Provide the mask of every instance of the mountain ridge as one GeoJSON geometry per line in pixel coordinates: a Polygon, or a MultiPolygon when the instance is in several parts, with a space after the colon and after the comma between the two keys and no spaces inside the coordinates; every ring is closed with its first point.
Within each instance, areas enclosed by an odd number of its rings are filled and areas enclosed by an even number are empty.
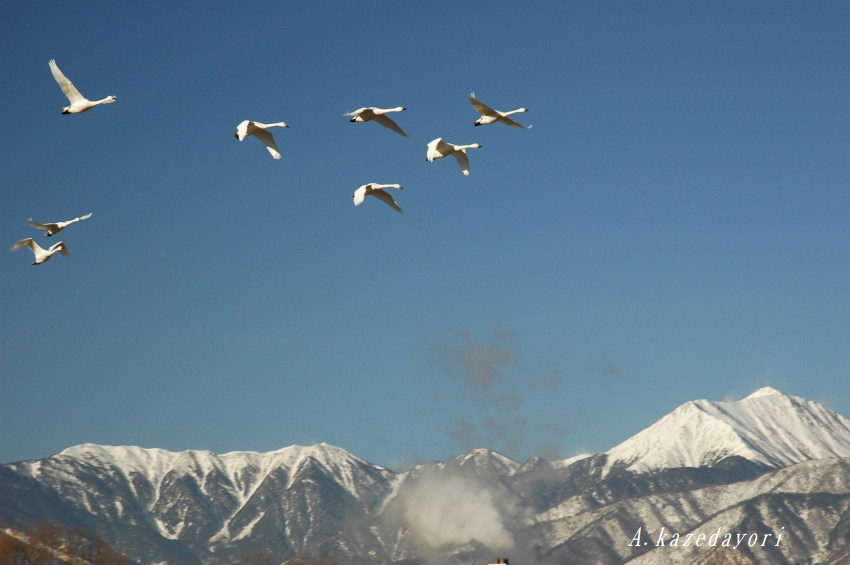
{"type": "Polygon", "coordinates": [[[830,541],[843,534],[842,508],[850,509],[850,421],[822,405],[766,387],[738,401],[690,400],[609,451],[552,462],[536,456],[523,463],[481,447],[447,460],[426,462],[399,472],[365,461],[344,449],[324,443],[308,446],[294,445],[268,452],[233,451],[219,455],[206,450],[169,451],[158,448],[80,444],[47,458],[0,465],[0,523],[23,528],[43,519],[103,533],[119,552],[139,557],[141,563],[236,563],[249,552],[272,552],[274,556],[352,563],[425,563],[431,560],[461,565],[481,563],[495,554],[510,554],[513,562],[554,564],[577,555],[596,563],[664,563],[671,556],[650,547],[631,548],[628,544],[638,527],[654,532],[663,527],[692,532],[722,522],[741,528],[761,524],[771,532],[810,527],[793,512],[818,516],[818,534],[812,541],[788,532],[798,546],[780,550],[783,559],[792,562],[849,551],[850,547],[830,541]],[[831,507],[826,492],[840,501],[831,507]]]}

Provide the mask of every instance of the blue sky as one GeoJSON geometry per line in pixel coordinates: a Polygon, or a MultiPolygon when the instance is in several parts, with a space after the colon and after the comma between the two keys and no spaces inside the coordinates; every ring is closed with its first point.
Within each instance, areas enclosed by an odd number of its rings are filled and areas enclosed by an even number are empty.
{"type": "Polygon", "coordinates": [[[7,6],[0,21],[1,111],[0,238],[7,246],[26,236],[49,242],[25,220],[58,221],[93,211],[93,217],[60,233],[72,254],[34,267],[28,250],[0,254],[0,462],[43,457],[83,442],[226,452],[328,442],[387,467],[451,457],[479,445],[519,459],[605,451],[691,398],[738,399],[765,385],[821,402],[850,417],[850,8],[844,3],[545,2],[211,3],[198,10],[187,6],[52,2],[7,6]],[[51,57],[89,99],[117,94],[117,102],[80,115],[59,115],[66,101],[47,68],[51,57]],[[233,129],[243,119],[289,122],[290,129],[273,131],[284,158],[275,162],[256,139],[234,140],[233,129]],[[518,118],[534,128],[473,127],[477,115],[465,97],[471,91],[495,109],[530,108],[518,118]],[[435,137],[484,146],[470,153],[471,175],[465,178],[452,158],[425,163],[425,145],[435,137]],[[343,114],[361,106],[407,107],[397,118],[408,139],[372,123],[350,124],[343,114]],[[401,215],[373,198],[355,209],[350,193],[366,182],[400,183],[401,215]]]}

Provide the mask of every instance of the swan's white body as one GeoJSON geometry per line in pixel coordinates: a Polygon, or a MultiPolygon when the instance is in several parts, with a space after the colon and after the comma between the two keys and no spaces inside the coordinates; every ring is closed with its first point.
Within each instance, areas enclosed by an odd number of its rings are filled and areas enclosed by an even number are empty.
{"type": "Polygon", "coordinates": [[[389,193],[383,190],[387,188],[403,189],[402,185],[398,184],[388,184],[368,183],[357,188],[352,195],[354,204],[356,206],[360,205],[364,200],[366,196],[373,196],[380,199],[400,213],[404,212],[398,204],[389,193]]]}
{"type": "Polygon", "coordinates": [[[524,107],[514,110],[503,112],[495,110],[477,100],[473,92],[468,95],[469,100],[475,109],[481,115],[474,123],[475,126],[491,124],[491,123],[500,122],[513,127],[529,129],[533,126],[523,126],[507,116],[514,114],[529,111],[524,107]]]}
{"type": "Polygon", "coordinates": [[[91,217],[93,213],[89,213],[83,216],[75,218],[71,220],[44,224],[38,223],[29,218],[28,221],[29,225],[35,228],[46,230],[45,235],[49,237],[54,235],[73,223],[79,222],[87,219],[91,217]]]}
{"type": "Polygon", "coordinates": [[[33,238],[27,238],[17,242],[12,246],[11,251],[15,251],[23,247],[27,247],[33,252],[35,260],[34,259],[33,265],[41,264],[49,260],[57,252],[67,256],[69,253],[67,248],[63,242],[58,242],[45,250],[36,243],[33,238]]]}
{"type": "Polygon", "coordinates": [[[112,95],[102,99],[93,101],[89,100],[82,95],[74,85],[62,72],[58,67],[54,59],[50,59],[49,66],[54,78],[70,102],[69,106],[62,108],[61,114],[78,114],[89,110],[97,105],[112,103],[116,100],[116,96],[112,95]]]}
{"type": "Polygon", "coordinates": [[[397,123],[386,115],[388,113],[405,111],[405,107],[398,106],[398,107],[385,109],[374,107],[365,107],[345,114],[343,115],[351,117],[350,122],[363,122],[374,121],[396,132],[405,137],[408,135],[399,127],[397,123]]]}
{"type": "Polygon", "coordinates": [[[464,175],[469,175],[469,161],[466,152],[467,149],[480,148],[480,144],[476,143],[465,145],[457,145],[445,142],[441,138],[437,138],[428,143],[426,157],[428,162],[451,155],[454,155],[464,175]]]}
{"type": "Polygon", "coordinates": [[[279,127],[288,128],[289,126],[284,122],[271,123],[267,124],[248,120],[243,120],[237,127],[234,135],[239,141],[243,141],[246,136],[253,136],[263,142],[267,149],[274,159],[280,159],[281,155],[276,144],[273,135],[266,129],[272,127],[279,127]]]}

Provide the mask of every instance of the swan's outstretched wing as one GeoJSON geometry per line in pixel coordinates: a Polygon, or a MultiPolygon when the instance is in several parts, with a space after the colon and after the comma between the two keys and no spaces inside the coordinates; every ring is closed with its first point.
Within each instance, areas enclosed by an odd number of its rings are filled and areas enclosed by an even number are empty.
{"type": "Polygon", "coordinates": [[[62,72],[58,67],[54,59],[50,59],[49,65],[54,78],[66,96],[69,100],[71,104],[86,100],[77,89],[74,85],[62,72]]]}
{"type": "Polygon", "coordinates": [[[252,134],[263,142],[271,155],[275,159],[280,159],[281,155],[279,151],[273,136],[270,132],[262,129],[259,129],[252,134]]]}
{"type": "Polygon", "coordinates": [[[35,253],[35,249],[39,247],[35,242],[33,238],[25,238],[17,242],[11,247],[11,251],[15,251],[23,247],[29,247],[35,253]]]}
{"type": "Polygon", "coordinates": [[[496,120],[510,126],[523,129],[529,129],[533,126],[525,126],[517,122],[506,116],[498,115],[497,120],[496,120]]]}
{"type": "Polygon", "coordinates": [[[57,252],[57,251],[61,254],[65,256],[69,256],[70,255],[69,251],[67,247],[64,243],[60,241],[50,247],[49,250],[51,252],[57,252]]]}
{"type": "Polygon", "coordinates": [[[374,117],[374,121],[375,121],[388,128],[396,132],[405,137],[407,137],[407,135],[398,125],[395,121],[385,115],[381,114],[374,117]]]}
{"type": "Polygon", "coordinates": [[[56,224],[43,224],[33,221],[31,217],[27,221],[30,226],[37,229],[48,230],[54,229],[59,226],[56,224]]]}
{"type": "Polygon", "coordinates": [[[374,107],[362,107],[358,109],[344,114],[343,115],[348,117],[355,118],[350,121],[367,121],[371,120],[374,116],[374,107]]]}
{"type": "Polygon", "coordinates": [[[454,151],[454,155],[464,175],[469,175],[469,162],[467,154],[462,150],[454,151]]]}
{"type": "Polygon", "coordinates": [[[391,195],[382,189],[373,189],[371,194],[384,202],[393,208],[400,213],[404,212],[403,211],[396,201],[395,201],[391,195]]]}
{"type": "Polygon", "coordinates": [[[482,103],[475,97],[474,93],[469,93],[468,98],[475,109],[479,114],[483,116],[487,116],[498,117],[498,113],[493,109],[486,105],[482,103]]]}

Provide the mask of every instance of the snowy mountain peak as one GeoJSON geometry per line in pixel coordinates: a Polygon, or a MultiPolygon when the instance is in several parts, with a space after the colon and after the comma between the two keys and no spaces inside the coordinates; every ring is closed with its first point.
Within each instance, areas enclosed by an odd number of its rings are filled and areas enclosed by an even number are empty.
{"type": "Polygon", "coordinates": [[[785,394],[770,387],[763,387],[740,401],[720,401],[698,400],[685,403],[646,429],[607,452],[606,472],[616,466],[640,472],[679,467],[694,467],[710,465],[730,456],[740,456],[753,462],[776,468],[814,459],[850,456],[850,421],[820,404],[785,394]]]}
{"type": "Polygon", "coordinates": [[[745,400],[762,396],[774,395],[778,394],[780,395],[785,394],[780,391],[771,387],[767,386],[759,389],[755,391],[746,397],[745,400]]]}
{"type": "Polygon", "coordinates": [[[470,468],[493,470],[501,474],[510,475],[522,466],[517,462],[497,452],[483,448],[476,448],[463,455],[459,456],[455,460],[461,467],[469,469],[470,468]]]}

